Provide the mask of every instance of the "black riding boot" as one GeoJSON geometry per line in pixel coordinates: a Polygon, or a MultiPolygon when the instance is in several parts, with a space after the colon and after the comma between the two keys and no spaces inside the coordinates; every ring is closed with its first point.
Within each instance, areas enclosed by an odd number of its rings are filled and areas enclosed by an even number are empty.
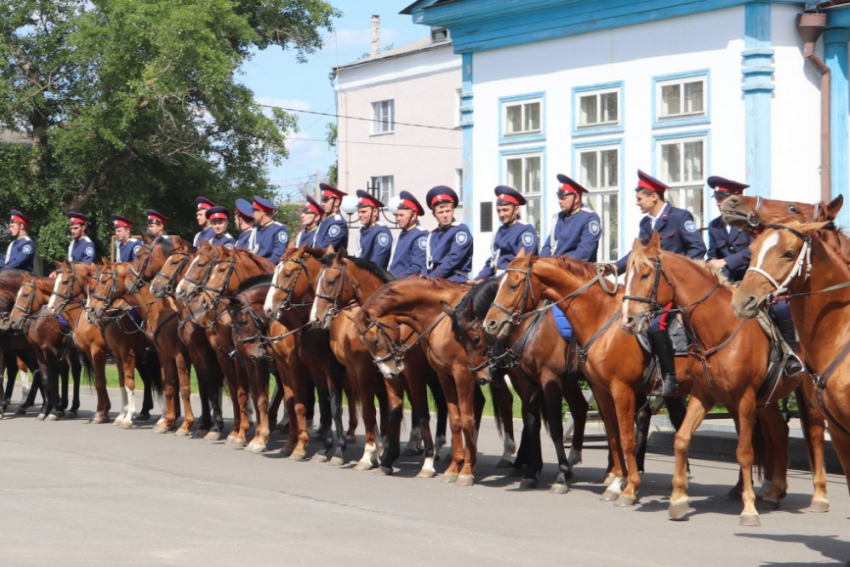
{"type": "Polygon", "coordinates": [[[657,387],[652,391],[651,395],[658,395],[669,396],[678,393],[678,384],[675,371],[675,353],[669,333],[665,330],[651,331],[647,333],[653,352],[657,357],[662,377],[663,389],[657,387]]]}
{"type": "Polygon", "coordinates": [[[787,357],[785,363],[785,370],[786,376],[791,376],[800,372],[805,368],[801,360],[796,354],[797,344],[795,328],[792,320],[774,320],[774,321],[778,330],[792,351],[787,357]]]}

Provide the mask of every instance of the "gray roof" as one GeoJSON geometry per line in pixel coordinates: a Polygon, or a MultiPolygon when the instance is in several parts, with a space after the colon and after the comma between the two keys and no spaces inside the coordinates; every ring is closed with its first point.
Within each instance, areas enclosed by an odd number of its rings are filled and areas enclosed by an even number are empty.
{"type": "Polygon", "coordinates": [[[374,56],[370,56],[359,60],[334,67],[334,69],[347,69],[379,61],[407,56],[435,49],[446,47],[451,45],[451,39],[448,38],[440,41],[433,41],[430,35],[429,36],[415,41],[397,48],[382,52],[374,56]]]}

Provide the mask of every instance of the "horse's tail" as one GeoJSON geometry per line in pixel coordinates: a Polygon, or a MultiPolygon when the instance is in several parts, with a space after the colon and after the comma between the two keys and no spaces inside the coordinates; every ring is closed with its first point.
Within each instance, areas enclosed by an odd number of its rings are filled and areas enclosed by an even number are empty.
{"type": "Polygon", "coordinates": [[[753,430],[752,441],[754,456],[754,464],[757,477],[760,482],[764,479],[764,467],[766,460],[767,445],[759,419],[756,417],[753,430]]]}
{"type": "Polygon", "coordinates": [[[151,388],[153,393],[159,396],[163,394],[163,385],[158,356],[155,350],[150,350],[140,357],[136,357],[136,365],[143,382],[146,388],[151,388]]]}
{"type": "Polygon", "coordinates": [[[86,385],[90,387],[94,387],[95,383],[95,378],[92,364],[88,356],[84,353],[80,352],[79,356],[80,364],[81,362],[82,377],[86,385]]]}
{"type": "Polygon", "coordinates": [[[490,385],[491,399],[494,417],[500,438],[504,438],[504,417],[502,413],[500,404],[496,397],[499,393],[494,394],[494,388],[498,387],[507,388],[504,378],[504,371],[499,370],[502,374],[500,381],[500,385],[494,386],[493,383],[496,380],[492,380],[490,385]]]}

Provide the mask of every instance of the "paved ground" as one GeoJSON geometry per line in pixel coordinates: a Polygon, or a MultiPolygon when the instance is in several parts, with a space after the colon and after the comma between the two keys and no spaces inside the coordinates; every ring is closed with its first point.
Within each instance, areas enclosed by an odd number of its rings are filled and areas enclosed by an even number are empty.
{"type": "MultiPolygon", "coordinates": [[[[812,486],[807,474],[795,472],[782,510],[762,513],[760,529],[739,527],[740,504],[722,498],[738,475],[733,464],[691,460],[693,514],[684,522],[669,522],[666,514],[672,459],[650,454],[639,505],[625,510],[599,501],[606,454],[599,444],[586,449],[569,494],[555,497],[544,489],[519,491],[518,482],[494,467],[502,448],[490,417],[481,433],[477,485],[467,488],[416,478],[418,460],[402,459],[397,475],[390,478],[309,462],[292,462],[276,454],[282,440],[273,437],[273,451],[260,456],[201,440],[152,435],[148,426],[126,431],[109,425],[92,426],[84,419],[47,423],[28,416],[0,421],[0,543],[0,565],[145,565],[400,565],[568,565],[785,566],[819,565],[850,566],[850,500],[844,479],[830,475],[831,512],[824,514],[805,514],[812,486]]],[[[362,450],[362,437],[346,456],[358,460],[362,450]]],[[[543,472],[547,483],[555,474],[550,463],[543,472]]],[[[95,400],[87,396],[82,407],[92,408],[95,400]]],[[[551,448],[546,444],[548,463],[553,461],[551,448]]]]}

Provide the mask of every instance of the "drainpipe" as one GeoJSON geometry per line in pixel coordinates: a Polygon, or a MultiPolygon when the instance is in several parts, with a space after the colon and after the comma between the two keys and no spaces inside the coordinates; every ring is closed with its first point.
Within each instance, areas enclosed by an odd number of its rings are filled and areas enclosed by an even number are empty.
{"type": "Polygon", "coordinates": [[[821,129],[821,158],[820,162],[821,176],[821,200],[825,202],[831,201],[831,144],[830,140],[831,100],[831,73],[829,68],[816,52],[816,43],[826,27],[827,17],[825,13],[803,13],[798,16],[797,24],[799,32],[804,41],[803,56],[820,75],[821,111],[820,115],[821,129]]]}

